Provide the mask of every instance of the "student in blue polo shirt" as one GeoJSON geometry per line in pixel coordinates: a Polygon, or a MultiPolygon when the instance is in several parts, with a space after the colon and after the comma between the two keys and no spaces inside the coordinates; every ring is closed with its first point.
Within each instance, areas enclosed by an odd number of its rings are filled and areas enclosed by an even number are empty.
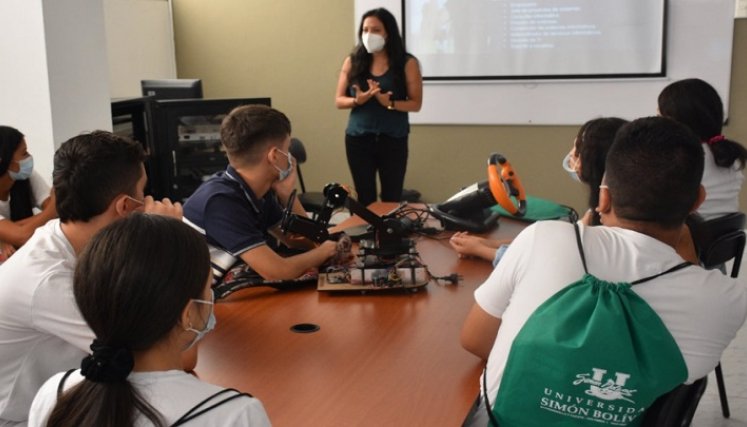
{"type": "MultiPolygon", "coordinates": [[[[336,242],[328,241],[306,252],[288,257],[280,256],[268,229],[281,220],[282,212],[296,184],[295,162],[289,152],[291,127],[289,119],[280,111],[261,105],[240,106],[230,112],[221,124],[221,140],[229,161],[226,171],[218,173],[200,186],[184,205],[184,220],[206,236],[211,250],[211,260],[217,278],[240,259],[263,278],[270,281],[295,279],[311,269],[320,265],[336,253],[336,242]]],[[[296,200],[293,207],[295,213],[306,215],[301,204],[296,200]]]]}

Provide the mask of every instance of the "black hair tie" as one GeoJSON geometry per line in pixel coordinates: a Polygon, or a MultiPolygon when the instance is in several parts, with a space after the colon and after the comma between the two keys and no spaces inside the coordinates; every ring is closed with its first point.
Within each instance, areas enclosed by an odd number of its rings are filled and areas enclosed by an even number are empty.
{"type": "Polygon", "coordinates": [[[85,378],[94,382],[103,383],[108,383],[124,381],[132,370],[134,365],[134,359],[130,350],[123,348],[116,348],[102,344],[98,339],[95,339],[90,347],[92,354],[84,358],[81,363],[81,373],[85,378]]]}

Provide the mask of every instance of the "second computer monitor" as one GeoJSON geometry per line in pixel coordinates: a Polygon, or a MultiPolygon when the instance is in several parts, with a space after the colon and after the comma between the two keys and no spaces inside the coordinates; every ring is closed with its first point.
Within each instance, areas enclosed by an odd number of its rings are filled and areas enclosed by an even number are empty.
{"type": "Polygon", "coordinates": [[[141,80],[142,95],[147,96],[151,96],[157,99],[199,99],[203,98],[201,79],[157,79],[153,80],[141,80]]]}

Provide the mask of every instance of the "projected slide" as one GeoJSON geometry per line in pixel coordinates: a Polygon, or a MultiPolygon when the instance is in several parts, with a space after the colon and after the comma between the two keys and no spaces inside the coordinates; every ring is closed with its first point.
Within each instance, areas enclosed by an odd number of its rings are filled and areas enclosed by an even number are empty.
{"type": "Polygon", "coordinates": [[[403,0],[404,6],[405,39],[408,50],[420,59],[425,79],[507,79],[619,77],[656,76],[664,74],[665,0],[548,0],[526,1],[494,0],[403,0]]]}

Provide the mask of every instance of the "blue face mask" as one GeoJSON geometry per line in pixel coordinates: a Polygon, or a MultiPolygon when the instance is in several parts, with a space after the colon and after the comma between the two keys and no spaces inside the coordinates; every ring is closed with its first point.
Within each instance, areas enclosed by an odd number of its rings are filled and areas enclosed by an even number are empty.
{"type": "Polygon", "coordinates": [[[30,178],[33,170],[33,158],[30,154],[29,156],[17,162],[19,163],[19,171],[15,172],[8,169],[9,177],[15,181],[19,181],[26,180],[30,178]]]}
{"type": "Polygon", "coordinates": [[[292,172],[294,167],[293,156],[289,153],[284,152],[278,149],[277,151],[285,155],[288,159],[288,166],[286,169],[282,169],[274,165],[273,166],[279,171],[279,176],[278,180],[281,181],[285,180],[292,172]]]}
{"type": "Polygon", "coordinates": [[[209,301],[198,299],[192,299],[192,301],[201,304],[205,304],[210,305],[210,311],[207,322],[205,323],[204,327],[200,330],[193,328],[190,323],[189,327],[185,328],[185,330],[196,333],[196,335],[194,339],[187,348],[188,349],[190,348],[203,338],[204,336],[215,328],[217,322],[214,313],[214,295],[211,290],[211,301],[209,301]]]}

